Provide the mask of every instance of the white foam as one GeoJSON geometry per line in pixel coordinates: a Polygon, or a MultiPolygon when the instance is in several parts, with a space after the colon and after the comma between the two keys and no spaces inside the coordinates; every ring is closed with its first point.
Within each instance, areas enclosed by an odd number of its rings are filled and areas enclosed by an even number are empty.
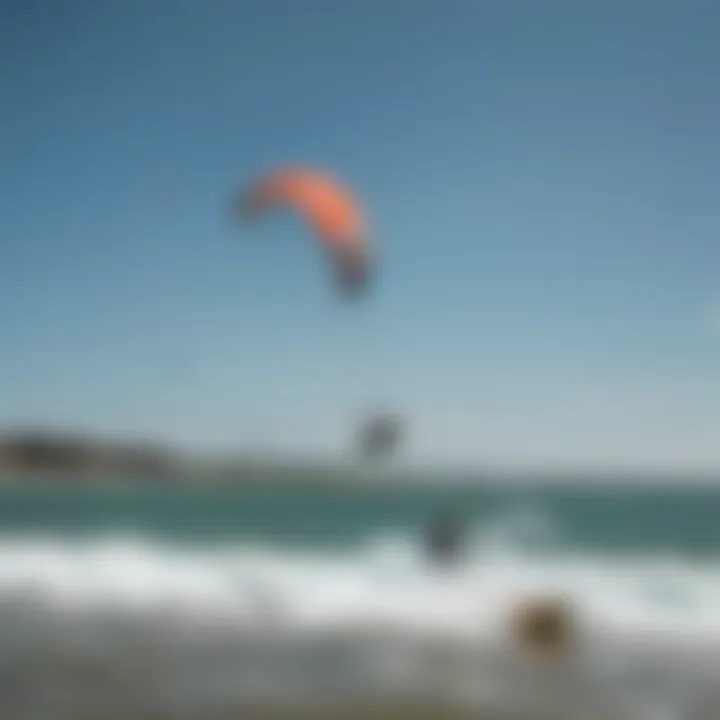
{"type": "Polygon", "coordinates": [[[430,569],[412,538],[381,539],[347,554],[237,544],[191,549],[136,537],[120,537],[80,541],[15,537],[0,540],[0,682],[6,682],[22,667],[26,694],[6,693],[0,715],[12,717],[20,702],[58,702],[59,687],[77,704],[91,688],[96,703],[134,702],[133,713],[140,707],[198,708],[198,712],[265,697],[394,694],[450,695],[484,703],[575,708],[596,702],[618,706],[628,718],[660,717],[660,709],[689,719],[695,705],[716,702],[720,667],[720,563],[644,557],[605,557],[574,553],[547,542],[542,553],[527,553],[497,527],[479,531],[469,560],[453,572],[430,569]],[[561,671],[530,662],[518,649],[504,622],[509,608],[518,598],[559,594],[574,604],[581,622],[582,655],[561,671]],[[93,681],[83,680],[79,669],[92,666],[93,681]]]}

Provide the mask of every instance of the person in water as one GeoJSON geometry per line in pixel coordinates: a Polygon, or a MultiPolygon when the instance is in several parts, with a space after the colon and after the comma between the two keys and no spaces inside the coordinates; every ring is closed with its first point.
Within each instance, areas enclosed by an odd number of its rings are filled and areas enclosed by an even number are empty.
{"type": "Polygon", "coordinates": [[[460,517],[453,513],[444,513],[431,520],[425,531],[425,543],[427,555],[437,565],[447,566],[458,562],[466,544],[466,533],[465,524],[460,517]]]}

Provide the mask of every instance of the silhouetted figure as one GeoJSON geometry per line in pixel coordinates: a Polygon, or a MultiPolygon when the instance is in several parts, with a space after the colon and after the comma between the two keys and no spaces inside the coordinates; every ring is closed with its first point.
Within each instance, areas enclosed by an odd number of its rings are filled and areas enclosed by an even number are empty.
{"type": "Polygon", "coordinates": [[[466,532],[465,523],[456,515],[449,513],[445,513],[431,520],[426,530],[425,535],[426,552],[435,565],[447,566],[458,562],[463,551],[466,541],[466,532]]]}

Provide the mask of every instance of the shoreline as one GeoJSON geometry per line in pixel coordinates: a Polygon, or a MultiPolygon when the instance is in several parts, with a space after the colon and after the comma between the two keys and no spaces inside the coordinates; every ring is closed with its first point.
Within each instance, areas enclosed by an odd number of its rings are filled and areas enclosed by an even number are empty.
{"type": "MultiPolygon", "coordinates": [[[[185,720],[290,720],[573,720],[573,716],[565,714],[559,715],[538,712],[522,713],[506,711],[498,709],[474,707],[459,707],[455,705],[436,703],[385,703],[371,702],[361,705],[350,703],[340,705],[316,704],[291,707],[275,706],[257,706],[239,707],[235,709],[184,711],[157,710],[136,712],[130,701],[129,707],[110,709],[73,710],[71,720],[129,720],[168,720],[181,717],[185,720]]],[[[22,711],[17,717],[23,717],[22,711]]]]}
{"type": "Polygon", "coordinates": [[[495,488],[521,487],[593,489],[601,484],[611,490],[626,487],[671,488],[681,483],[684,488],[703,488],[720,480],[720,470],[705,468],[644,467],[614,464],[579,466],[538,464],[534,465],[491,462],[475,465],[405,462],[361,462],[352,457],[242,450],[194,451],[170,446],[152,439],[122,439],[98,434],[62,432],[50,430],[0,432],[0,486],[49,483],[62,484],[122,485],[316,487],[356,488],[377,486],[418,488],[434,486],[441,477],[444,485],[495,488]]]}

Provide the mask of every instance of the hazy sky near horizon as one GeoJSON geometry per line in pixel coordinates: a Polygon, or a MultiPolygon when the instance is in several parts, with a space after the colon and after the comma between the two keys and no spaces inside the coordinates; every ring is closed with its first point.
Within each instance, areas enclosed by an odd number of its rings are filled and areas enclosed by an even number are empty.
{"type": "Polygon", "coordinates": [[[413,422],[407,456],[433,459],[662,464],[720,467],[720,6],[709,1],[607,0],[600,2],[505,0],[360,2],[249,0],[11,0],[0,5],[0,195],[0,424],[45,423],[143,434],[199,444],[341,450],[359,413],[379,402],[406,412],[413,422]],[[343,176],[362,196],[383,249],[383,265],[372,298],[354,307],[338,304],[308,231],[289,215],[247,229],[235,223],[228,206],[233,193],[257,171],[287,160],[313,163],[343,176]]]}

